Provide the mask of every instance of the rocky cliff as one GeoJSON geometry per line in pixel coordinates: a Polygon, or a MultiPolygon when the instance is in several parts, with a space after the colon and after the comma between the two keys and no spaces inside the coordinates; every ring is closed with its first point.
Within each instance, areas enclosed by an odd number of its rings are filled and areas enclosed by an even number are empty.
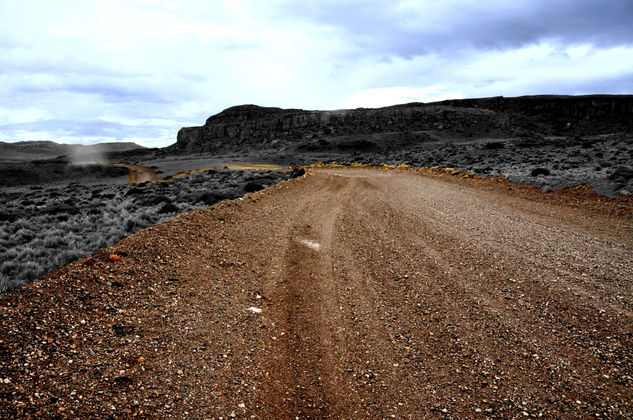
{"type": "Polygon", "coordinates": [[[498,97],[477,99],[451,100],[433,103],[413,103],[382,108],[327,111],[314,111],[260,107],[255,105],[244,105],[229,108],[209,118],[203,126],[182,128],[178,134],[177,143],[170,147],[170,152],[185,153],[272,150],[332,150],[381,151],[412,147],[423,142],[526,137],[592,135],[619,132],[633,132],[633,95],[592,95],[588,96],[535,96],[511,98],[498,97]]]}

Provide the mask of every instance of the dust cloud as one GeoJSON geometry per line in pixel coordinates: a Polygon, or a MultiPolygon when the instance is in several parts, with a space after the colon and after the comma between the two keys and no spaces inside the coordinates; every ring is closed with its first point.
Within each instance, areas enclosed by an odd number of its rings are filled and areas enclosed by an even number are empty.
{"type": "Polygon", "coordinates": [[[69,145],[68,155],[71,163],[76,164],[85,164],[104,163],[106,160],[105,153],[99,147],[99,145],[85,146],[87,145],[69,145]]]}

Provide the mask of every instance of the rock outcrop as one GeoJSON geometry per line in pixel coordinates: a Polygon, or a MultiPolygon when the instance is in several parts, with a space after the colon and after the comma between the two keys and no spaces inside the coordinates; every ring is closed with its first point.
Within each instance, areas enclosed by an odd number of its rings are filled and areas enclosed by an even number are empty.
{"type": "Polygon", "coordinates": [[[330,150],[381,151],[412,147],[420,143],[432,141],[554,136],[579,136],[633,131],[633,95],[592,95],[588,96],[534,96],[511,98],[498,97],[477,99],[451,100],[433,103],[414,103],[374,109],[360,109],[325,111],[313,111],[244,105],[229,108],[209,118],[203,126],[182,128],[178,134],[177,143],[170,147],[170,152],[183,153],[271,150],[294,150],[301,151],[330,150]]]}

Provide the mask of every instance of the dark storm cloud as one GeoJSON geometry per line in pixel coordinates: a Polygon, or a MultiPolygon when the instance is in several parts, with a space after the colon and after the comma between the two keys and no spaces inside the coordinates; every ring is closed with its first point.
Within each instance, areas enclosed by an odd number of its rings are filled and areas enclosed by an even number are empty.
{"type": "Polygon", "coordinates": [[[472,48],[485,50],[517,48],[547,40],[555,40],[563,44],[589,43],[601,47],[607,47],[633,44],[633,0],[621,0],[597,1],[593,0],[519,1],[500,4],[453,2],[429,2],[408,6],[402,2],[385,3],[381,1],[363,1],[343,2],[330,0],[322,2],[287,3],[283,14],[343,30],[343,36],[347,37],[366,53],[371,52],[379,54],[395,55],[407,58],[432,52],[449,52],[454,49],[472,48]]]}

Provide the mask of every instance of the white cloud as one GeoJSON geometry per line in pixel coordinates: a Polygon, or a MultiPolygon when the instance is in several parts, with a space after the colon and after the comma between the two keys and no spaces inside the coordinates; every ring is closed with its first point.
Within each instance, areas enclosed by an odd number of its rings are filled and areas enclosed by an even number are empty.
{"type": "Polygon", "coordinates": [[[403,87],[379,88],[362,90],[354,93],[353,95],[341,102],[339,108],[346,109],[351,108],[366,107],[373,108],[413,102],[432,102],[463,97],[462,93],[451,91],[447,86],[431,86],[423,88],[403,87]]]}
{"type": "Polygon", "coordinates": [[[19,109],[0,107],[0,125],[6,124],[27,123],[49,118],[51,117],[51,114],[44,109],[34,107],[30,107],[19,109]]]}
{"type": "MultiPolygon", "coordinates": [[[[470,87],[464,91],[467,96],[498,95],[510,96],[536,94],[575,94],[606,93],[593,91],[575,90],[574,86],[583,87],[591,86],[592,82],[599,80],[608,80],[631,72],[627,64],[633,62],[633,47],[616,47],[605,49],[593,49],[583,45],[562,48],[554,43],[544,43],[514,50],[477,53],[478,57],[469,58],[452,77],[470,87]],[[477,82],[486,79],[490,81],[478,87],[477,82]],[[575,57],[568,55],[571,50],[575,57]]],[[[611,93],[625,93],[613,85],[611,93]]]]}

